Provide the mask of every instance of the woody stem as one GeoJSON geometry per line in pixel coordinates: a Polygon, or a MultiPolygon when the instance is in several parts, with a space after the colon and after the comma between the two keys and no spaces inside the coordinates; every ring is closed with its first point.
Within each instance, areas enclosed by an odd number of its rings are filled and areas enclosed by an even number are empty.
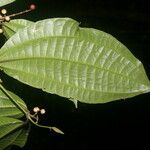
{"type": "Polygon", "coordinates": [[[27,10],[14,14],[8,16],[11,17],[12,17],[24,14],[25,13],[32,11],[31,9],[27,10]]]}

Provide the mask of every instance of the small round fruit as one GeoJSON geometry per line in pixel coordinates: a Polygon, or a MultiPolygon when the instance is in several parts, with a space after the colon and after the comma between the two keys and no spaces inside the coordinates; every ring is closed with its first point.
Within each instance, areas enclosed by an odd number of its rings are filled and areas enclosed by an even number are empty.
{"type": "Polygon", "coordinates": [[[32,111],[36,113],[40,111],[39,107],[35,107],[32,109],[34,110],[32,111]]]}
{"type": "Polygon", "coordinates": [[[10,21],[10,17],[9,16],[5,16],[5,20],[8,21],[10,21]]]}
{"type": "Polygon", "coordinates": [[[46,113],[45,109],[41,109],[40,112],[41,114],[45,114],[46,113]]]}
{"type": "Polygon", "coordinates": [[[3,29],[0,29],[0,34],[3,33],[3,29]]]}
{"type": "Polygon", "coordinates": [[[31,4],[30,6],[30,10],[35,10],[36,9],[36,5],[35,4],[31,4]]]}
{"type": "Polygon", "coordinates": [[[2,9],[1,12],[4,16],[7,12],[7,10],[6,9],[2,9]]]}

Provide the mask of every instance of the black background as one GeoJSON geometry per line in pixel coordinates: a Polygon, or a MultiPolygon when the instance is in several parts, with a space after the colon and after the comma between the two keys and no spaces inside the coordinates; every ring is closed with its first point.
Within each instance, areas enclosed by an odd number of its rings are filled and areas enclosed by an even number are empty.
{"type": "MultiPolygon", "coordinates": [[[[85,150],[90,149],[92,150],[97,149],[101,150],[112,149],[135,149],[146,150],[150,149],[150,122],[149,124],[150,116],[150,94],[145,94],[128,99],[125,101],[121,100],[104,104],[91,105],[87,104],[79,103],[79,108],[75,110],[73,103],[65,99],[58,96],[49,94],[42,91],[23,84],[9,77],[3,73],[0,73],[0,75],[6,87],[10,90],[16,93],[25,100],[28,106],[31,111],[34,106],[38,106],[46,109],[47,113],[39,118],[42,124],[56,126],[64,131],[66,135],[60,135],[45,129],[41,129],[34,126],[31,127],[31,131],[26,145],[23,150],[62,149],[80,149],[85,150]]],[[[6,7],[8,9],[8,13],[14,13],[26,9],[31,3],[35,3],[38,8],[34,11],[15,18],[23,18],[35,21],[47,18],[60,17],[69,17],[81,22],[80,26],[85,27],[92,27],[110,33],[126,45],[135,56],[142,61],[146,70],[148,76],[150,77],[149,55],[150,45],[150,11],[148,1],[144,0],[79,0],[73,1],[43,0],[17,0],[17,2],[6,7]]],[[[5,40],[3,36],[1,36],[1,46],[5,40]]],[[[20,149],[15,147],[12,149],[20,149]]]]}

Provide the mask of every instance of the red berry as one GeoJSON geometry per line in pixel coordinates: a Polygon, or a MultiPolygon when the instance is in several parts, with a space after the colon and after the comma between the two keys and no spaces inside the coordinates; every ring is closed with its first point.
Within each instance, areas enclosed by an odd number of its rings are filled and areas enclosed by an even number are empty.
{"type": "Polygon", "coordinates": [[[36,9],[36,5],[35,4],[31,4],[30,6],[30,10],[32,10],[36,9]]]}

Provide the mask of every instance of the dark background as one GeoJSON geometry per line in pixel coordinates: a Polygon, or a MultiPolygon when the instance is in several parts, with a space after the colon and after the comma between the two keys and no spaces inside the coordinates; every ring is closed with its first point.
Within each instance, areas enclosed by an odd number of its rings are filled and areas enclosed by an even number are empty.
{"type": "MultiPolygon", "coordinates": [[[[13,79],[2,73],[0,73],[2,79],[8,89],[16,93],[25,100],[30,110],[35,106],[39,106],[46,109],[47,113],[39,118],[42,124],[54,126],[58,127],[64,131],[66,135],[60,135],[53,132],[33,126],[29,136],[28,141],[23,150],[44,150],[50,149],[54,150],[59,149],[80,149],[85,150],[89,149],[92,150],[97,149],[101,150],[112,149],[135,149],[146,150],[150,149],[150,105],[150,94],[145,94],[128,99],[125,101],[121,100],[104,104],[91,105],[87,104],[79,103],[79,108],[75,110],[73,103],[65,99],[58,96],[49,94],[42,91],[23,84],[13,79]]],[[[150,71],[149,61],[150,57],[149,53],[150,49],[150,8],[147,0],[78,0],[74,1],[54,0],[17,0],[17,2],[6,7],[10,14],[26,9],[31,3],[35,3],[38,8],[34,11],[16,18],[23,18],[35,21],[47,18],[60,17],[69,17],[81,22],[80,26],[85,27],[92,27],[110,33],[127,46],[136,57],[141,60],[145,67],[148,76],[150,77],[150,71]]],[[[5,39],[1,35],[1,46],[5,39]]],[[[14,147],[14,149],[20,149],[15,147],[14,147]]]]}

